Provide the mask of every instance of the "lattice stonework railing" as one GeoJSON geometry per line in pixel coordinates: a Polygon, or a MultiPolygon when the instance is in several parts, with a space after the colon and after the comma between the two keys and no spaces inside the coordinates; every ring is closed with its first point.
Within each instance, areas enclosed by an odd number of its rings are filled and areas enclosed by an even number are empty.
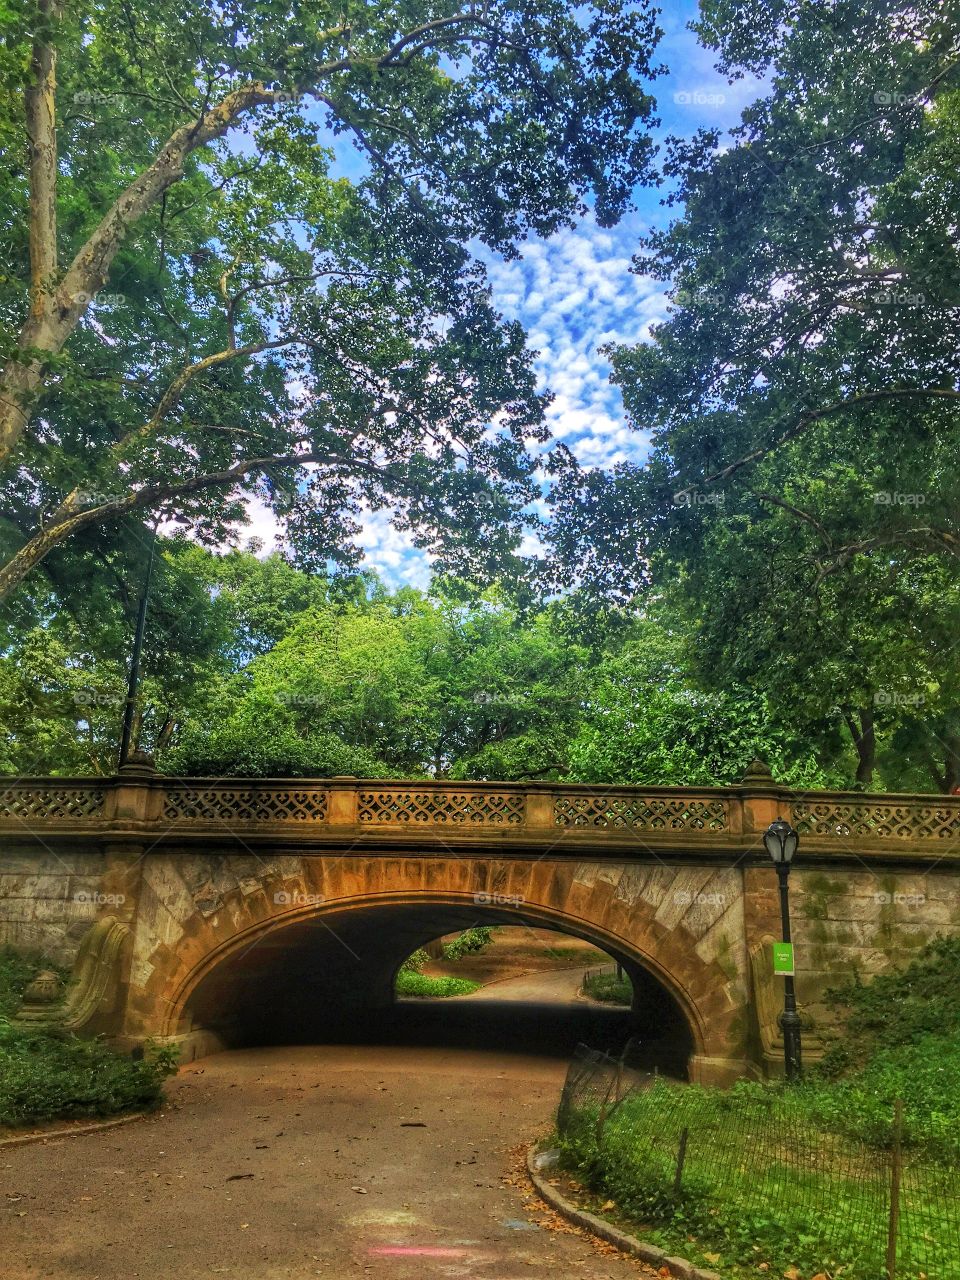
{"type": "Polygon", "coordinates": [[[524,796],[504,793],[475,793],[448,791],[422,791],[376,790],[359,792],[357,817],[360,823],[377,823],[481,825],[518,825],[524,822],[524,796]]]}
{"type": "Polygon", "coordinates": [[[797,802],[792,807],[793,824],[801,834],[839,837],[871,837],[915,840],[920,839],[960,839],[960,806],[926,802],[891,802],[865,800],[851,803],[835,800],[797,802]]]}
{"type": "Polygon", "coordinates": [[[105,790],[100,787],[65,787],[52,786],[32,788],[15,787],[0,790],[0,817],[20,818],[25,821],[77,819],[101,816],[104,808],[105,790]]]}
{"type": "Polygon", "coordinates": [[[252,788],[176,788],[166,792],[162,816],[167,820],[237,822],[258,822],[291,820],[303,822],[323,822],[327,819],[328,795],[327,790],[271,790],[252,788]]]}
{"type": "Polygon", "coordinates": [[[723,831],[729,829],[727,803],[722,799],[712,800],[674,799],[655,797],[627,797],[615,795],[557,795],[554,802],[554,822],[559,827],[623,828],[646,830],[665,830],[688,831],[694,830],[723,831]]]}

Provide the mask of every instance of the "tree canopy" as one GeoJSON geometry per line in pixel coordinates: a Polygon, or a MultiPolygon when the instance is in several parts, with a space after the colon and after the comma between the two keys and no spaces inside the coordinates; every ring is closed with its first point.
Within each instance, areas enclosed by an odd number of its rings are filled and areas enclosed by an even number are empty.
{"type": "Polygon", "coordinates": [[[39,0],[17,4],[0,58],[8,114],[0,126],[15,163],[0,174],[7,265],[0,277],[0,453],[5,518],[0,534],[0,599],[69,537],[129,514],[175,516],[203,542],[219,542],[243,517],[245,496],[259,494],[284,519],[292,555],[303,565],[356,564],[358,517],[382,507],[446,568],[480,579],[512,561],[526,505],[538,494],[530,448],[544,442],[543,409],[521,328],[496,314],[474,245],[510,256],[527,234],[547,235],[593,205],[601,225],[617,220],[637,183],[650,178],[650,58],[658,36],[654,9],[620,0],[570,7],[552,0],[460,5],[453,3],[161,3],[137,8],[116,0],[39,0]]]}
{"type": "Polygon", "coordinates": [[[181,5],[17,0],[0,60],[8,103],[0,138],[13,163],[0,172],[0,218],[9,250],[0,278],[0,543],[2,768],[22,772],[112,769],[132,626],[152,525],[161,531],[135,737],[170,769],[207,772],[575,778],[599,782],[734,782],[758,753],[795,784],[955,791],[960,785],[960,539],[956,478],[960,464],[960,4],[887,0],[703,0],[694,30],[725,76],[759,76],[760,95],[729,133],[707,128],[654,148],[657,17],[646,1],[604,0],[574,8],[547,0],[487,4],[181,5]],[[604,348],[632,426],[651,441],[647,460],[591,469],[546,435],[546,403],[521,326],[498,314],[482,260],[569,225],[589,209],[603,227],[617,222],[640,185],[659,185],[671,221],[640,242],[633,268],[670,288],[670,311],[650,336],[604,348]],[[430,590],[393,589],[360,568],[357,532],[372,511],[383,511],[432,558],[430,590]],[[263,500],[284,525],[282,555],[231,551],[251,498],[263,500]],[[520,556],[523,529],[541,535],[542,555],[520,556]]]}
{"type": "Polygon", "coordinates": [[[960,552],[956,478],[960,461],[958,104],[960,100],[959,15],[954,4],[848,0],[828,6],[707,0],[696,30],[729,76],[762,75],[770,86],[725,139],[710,129],[669,144],[665,165],[678,215],[668,228],[644,239],[634,268],[671,283],[673,310],[648,341],[609,349],[615,378],[635,426],[652,432],[649,463],[592,478],[573,475],[565,500],[589,515],[561,530],[569,555],[594,554],[624,600],[650,588],[665,590],[698,631],[694,666],[699,678],[718,692],[747,683],[822,745],[842,733],[858,753],[857,783],[870,785],[891,734],[912,763],[900,758],[894,774],[951,790],[960,780],[955,644],[960,552]]]}

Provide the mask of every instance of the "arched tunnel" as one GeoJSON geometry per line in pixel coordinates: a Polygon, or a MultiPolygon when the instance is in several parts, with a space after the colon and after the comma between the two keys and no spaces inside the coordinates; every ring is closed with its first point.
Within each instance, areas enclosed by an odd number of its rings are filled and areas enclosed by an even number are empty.
{"type": "Polygon", "coordinates": [[[479,925],[530,925],[543,929],[545,921],[515,908],[434,902],[356,904],[344,909],[312,913],[275,926],[225,951],[185,993],[180,1008],[178,1032],[212,1031],[226,1047],[298,1043],[397,1043],[459,1046],[518,1053],[568,1055],[580,1041],[619,1055],[628,1043],[631,1062],[683,1077],[694,1043],[690,1025],[679,1002],[656,976],[631,956],[612,948],[609,940],[567,919],[547,925],[590,943],[621,964],[633,987],[633,1008],[600,1007],[590,1002],[559,1005],[496,1000],[397,1000],[394,989],[396,972],[409,955],[437,938],[479,925]]]}

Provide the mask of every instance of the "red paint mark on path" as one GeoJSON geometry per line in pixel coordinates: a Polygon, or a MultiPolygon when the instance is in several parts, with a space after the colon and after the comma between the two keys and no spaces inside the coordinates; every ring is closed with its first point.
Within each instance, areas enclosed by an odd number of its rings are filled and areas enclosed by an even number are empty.
{"type": "Polygon", "coordinates": [[[452,1258],[465,1257],[469,1252],[464,1249],[447,1248],[426,1246],[382,1246],[368,1249],[368,1254],[382,1256],[422,1256],[452,1258]]]}

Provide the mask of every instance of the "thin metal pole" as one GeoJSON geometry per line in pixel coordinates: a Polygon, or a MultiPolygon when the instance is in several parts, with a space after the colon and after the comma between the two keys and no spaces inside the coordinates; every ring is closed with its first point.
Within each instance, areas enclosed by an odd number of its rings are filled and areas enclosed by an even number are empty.
{"type": "Polygon", "coordinates": [[[689,1130],[686,1125],[681,1131],[674,1178],[673,1193],[675,1199],[679,1197],[682,1186],[682,1180],[689,1135],[689,1130]]]}
{"type": "MultiPolygon", "coordinates": [[[[800,1019],[797,1010],[794,979],[793,975],[784,975],[784,1009],[781,1019],[784,1041],[785,1073],[786,1080],[791,1083],[800,1080],[802,1072],[800,1019]]],[[[789,864],[778,863],[777,870],[779,884],[783,942],[792,942],[790,922],[788,885],[789,864]]]]}
{"type": "Polygon", "coordinates": [[[899,1097],[895,1102],[893,1136],[893,1147],[891,1159],[891,1182],[886,1267],[888,1280],[895,1280],[897,1260],[899,1229],[902,1168],[903,1101],[899,1097]]]}
{"type": "Polygon", "coordinates": [[[153,531],[138,614],[128,680],[128,689],[125,704],[118,763],[118,768],[122,768],[129,758],[134,716],[139,687],[139,675],[146,621],[148,600],[151,583],[157,532],[156,524],[153,531]]]}

